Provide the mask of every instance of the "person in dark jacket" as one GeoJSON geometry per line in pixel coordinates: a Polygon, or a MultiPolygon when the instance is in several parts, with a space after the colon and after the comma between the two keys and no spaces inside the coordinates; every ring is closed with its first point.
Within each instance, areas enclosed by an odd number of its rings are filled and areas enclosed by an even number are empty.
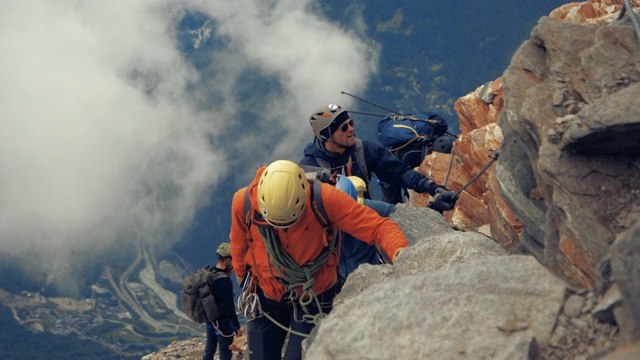
{"type": "MultiPolygon", "coordinates": [[[[341,105],[331,104],[318,107],[311,115],[309,121],[315,136],[314,142],[308,144],[304,150],[304,157],[298,164],[328,169],[332,172],[348,176],[357,176],[364,180],[369,188],[373,172],[379,180],[392,186],[411,189],[419,193],[427,193],[433,196],[440,192],[448,190],[444,186],[436,183],[424,175],[414,170],[394,156],[391,152],[374,142],[355,138],[354,121],[350,117],[348,113],[341,105]]],[[[365,198],[371,198],[369,191],[365,191],[365,198]]],[[[456,199],[451,198],[450,201],[455,203],[456,199]]],[[[447,210],[453,208],[452,204],[446,204],[451,205],[447,210]]]]}
{"type": "MultiPolygon", "coordinates": [[[[339,293],[349,274],[359,266],[366,263],[374,265],[388,263],[389,261],[382,252],[381,253],[375,245],[370,245],[345,232],[342,232],[340,259],[338,270],[338,283],[336,289],[339,293]]],[[[343,191],[351,196],[355,201],[364,205],[374,210],[382,217],[389,217],[392,213],[396,211],[396,206],[382,201],[367,199],[362,199],[358,197],[358,190],[355,184],[357,184],[364,188],[364,181],[357,177],[353,176],[348,177],[339,175],[336,184],[336,188],[343,191]]]]}
{"type": "Polygon", "coordinates": [[[212,291],[221,315],[220,319],[213,323],[209,322],[206,323],[206,343],[203,355],[203,360],[213,360],[218,344],[220,349],[219,356],[219,360],[230,360],[232,357],[232,352],[229,348],[233,341],[235,335],[241,336],[242,332],[235,309],[234,302],[233,285],[229,277],[233,271],[232,264],[232,258],[229,243],[221,243],[217,249],[216,253],[218,257],[217,263],[214,267],[215,271],[226,273],[227,277],[220,278],[214,282],[212,291]]]}

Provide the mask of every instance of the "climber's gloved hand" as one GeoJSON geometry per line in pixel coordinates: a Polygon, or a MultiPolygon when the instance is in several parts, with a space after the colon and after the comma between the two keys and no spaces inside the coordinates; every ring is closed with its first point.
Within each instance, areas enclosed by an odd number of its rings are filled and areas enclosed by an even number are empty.
{"type": "Polygon", "coordinates": [[[429,181],[425,184],[424,184],[422,193],[427,193],[435,197],[438,190],[443,190],[447,191],[446,187],[443,185],[438,184],[432,181],[429,181]]]}
{"type": "Polygon", "coordinates": [[[454,192],[440,189],[439,188],[433,200],[426,206],[441,213],[444,211],[448,211],[453,209],[458,199],[454,192]]]}

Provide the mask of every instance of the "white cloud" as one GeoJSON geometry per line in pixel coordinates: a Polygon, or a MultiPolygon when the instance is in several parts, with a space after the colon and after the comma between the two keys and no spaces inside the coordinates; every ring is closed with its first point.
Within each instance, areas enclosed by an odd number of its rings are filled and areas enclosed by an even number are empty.
{"type": "Polygon", "coordinates": [[[354,21],[351,29],[342,29],[336,23],[317,16],[316,1],[304,0],[261,1],[255,0],[238,0],[234,1],[199,1],[199,9],[215,19],[217,35],[230,39],[232,51],[226,53],[224,62],[232,65],[236,72],[251,67],[258,67],[263,74],[277,77],[283,88],[283,93],[277,93],[264,113],[265,120],[281,125],[284,130],[283,137],[291,140],[281,143],[276,147],[274,157],[291,157],[296,160],[302,157],[302,148],[312,135],[307,119],[314,108],[325,102],[339,102],[348,106],[353,100],[340,94],[341,90],[359,93],[364,90],[372,73],[377,71],[378,49],[362,41],[363,21],[354,21]]]}
{"type": "MultiPolygon", "coordinates": [[[[228,153],[242,151],[251,143],[254,153],[264,142],[278,143],[274,157],[299,158],[311,133],[306,119],[310,110],[325,101],[340,101],[340,90],[362,91],[377,63],[376,51],[368,49],[355,29],[348,31],[310,11],[311,1],[171,1],[167,0],[79,1],[0,1],[0,112],[0,246],[6,251],[21,253],[34,247],[64,255],[70,247],[103,247],[134,234],[149,241],[173,241],[189,224],[196,209],[209,199],[211,188],[230,165],[226,163],[228,153]],[[261,76],[276,78],[282,91],[265,95],[267,106],[259,120],[283,129],[283,141],[256,137],[239,139],[229,148],[211,147],[208,141],[225,138],[226,123],[237,113],[235,86],[246,69],[258,70],[261,76]],[[211,61],[219,62],[218,73],[198,73],[177,49],[175,28],[184,10],[200,10],[214,19],[213,37],[199,41],[228,41],[224,52],[211,54],[211,61]],[[223,98],[223,105],[213,110],[202,106],[208,97],[223,98]]],[[[256,165],[247,160],[247,169],[256,165]]]]}

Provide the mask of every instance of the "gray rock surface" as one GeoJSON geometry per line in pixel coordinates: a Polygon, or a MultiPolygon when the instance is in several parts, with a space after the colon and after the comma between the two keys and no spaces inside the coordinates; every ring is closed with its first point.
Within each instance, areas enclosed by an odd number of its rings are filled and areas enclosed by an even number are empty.
{"type": "MultiPolygon", "coordinates": [[[[621,306],[612,291],[612,301],[599,304],[592,291],[574,289],[546,269],[532,255],[509,255],[493,240],[476,232],[461,232],[442,224],[442,216],[428,209],[402,208],[393,216],[411,240],[411,246],[403,251],[395,265],[364,265],[351,274],[342,292],[336,299],[334,309],[320,324],[305,343],[304,359],[598,359],[613,351],[618,339],[619,331],[612,314],[601,322],[594,313],[613,313],[621,306]],[[587,358],[596,353],[598,357],[587,358]]],[[[173,343],[167,348],[146,356],[148,360],[172,359],[193,360],[201,358],[204,345],[202,339],[173,343]]],[[[248,358],[247,354],[236,354],[235,359],[248,358]]]]}
{"type": "Polygon", "coordinates": [[[504,139],[496,172],[502,194],[523,225],[521,243],[548,268],[572,284],[592,288],[599,262],[608,255],[610,245],[618,234],[632,226],[640,217],[640,179],[637,175],[640,168],[640,113],[636,105],[640,75],[640,48],[632,26],[625,21],[603,26],[577,24],[543,17],[532,33],[532,39],[524,43],[514,56],[504,75],[505,106],[499,120],[504,139]]]}
{"type": "Polygon", "coordinates": [[[616,316],[616,319],[623,329],[623,344],[629,344],[635,342],[640,342],[640,231],[640,223],[638,223],[629,230],[621,234],[615,243],[612,250],[612,266],[613,274],[616,279],[616,283],[620,289],[624,300],[622,304],[622,316],[616,316]]]}
{"type": "Polygon", "coordinates": [[[585,288],[596,288],[601,295],[615,282],[619,283],[623,301],[596,313],[599,319],[615,317],[622,333],[622,344],[640,340],[638,309],[640,265],[633,242],[633,229],[640,217],[640,112],[637,105],[640,77],[640,44],[628,19],[603,25],[584,25],[543,17],[532,33],[532,38],[520,47],[504,75],[505,105],[499,121],[504,137],[499,161],[495,173],[503,196],[524,227],[519,242],[547,268],[573,286],[585,288]],[[617,238],[618,246],[610,246],[617,238]]]}
{"type": "Polygon", "coordinates": [[[399,211],[396,219],[412,240],[412,245],[402,252],[395,266],[362,266],[350,276],[331,314],[321,323],[306,354],[309,359],[383,359],[396,358],[419,359],[492,358],[512,358],[517,353],[518,357],[538,351],[538,344],[549,344],[558,314],[564,303],[566,284],[548,271],[532,256],[506,256],[504,250],[491,239],[479,233],[455,231],[450,225],[440,227],[438,214],[428,209],[414,208],[410,211],[399,211]],[[404,222],[411,218],[425,219],[412,222],[404,222]]]}

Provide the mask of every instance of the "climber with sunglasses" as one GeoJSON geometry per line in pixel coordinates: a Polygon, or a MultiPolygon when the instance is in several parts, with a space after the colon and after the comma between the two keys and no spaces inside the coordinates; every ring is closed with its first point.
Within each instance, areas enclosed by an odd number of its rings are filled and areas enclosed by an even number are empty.
{"type": "MultiPolygon", "coordinates": [[[[298,164],[329,169],[331,173],[349,176],[356,176],[364,180],[367,185],[367,190],[363,196],[370,199],[371,179],[374,172],[380,181],[405,188],[412,189],[418,193],[427,193],[433,196],[448,191],[444,186],[436,183],[424,175],[412,169],[397,158],[389,151],[375,142],[355,138],[354,122],[342,105],[335,104],[323,104],[314,110],[310,116],[309,121],[315,136],[315,140],[304,148],[304,157],[298,164]]],[[[443,209],[434,209],[440,212],[452,209],[457,198],[447,197],[447,201],[441,203],[443,209]]]]}

